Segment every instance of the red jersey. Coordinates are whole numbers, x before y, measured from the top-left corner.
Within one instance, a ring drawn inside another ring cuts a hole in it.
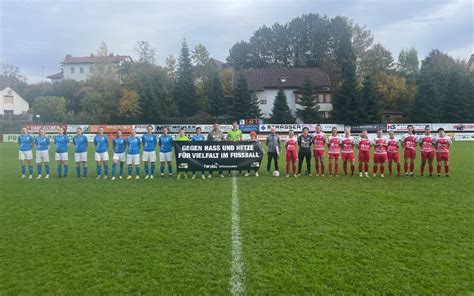
[[[287,139],[285,144],[287,152],[288,151],[296,151],[297,146],[298,142],[298,140],[296,136],[293,136],[293,138],[289,138]]]
[[[313,149],[316,150],[324,150],[324,146],[326,141],[326,135],[322,132],[318,133],[315,133],[313,137]]]
[[[450,147],[450,146],[452,143],[452,141],[450,137],[448,136],[441,137],[437,136],[439,137],[434,138],[434,142],[436,147],[436,152],[441,153],[449,153]]]
[[[372,143],[375,147],[374,150],[374,154],[386,154],[387,152],[387,139],[383,137],[379,138],[377,136],[372,142]]]
[[[419,142],[421,147],[421,151],[424,152],[433,152],[434,150],[434,144],[433,146],[434,137],[430,134],[431,135],[427,135],[423,134],[419,139]]]
[[[342,147],[342,153],[353,153],[354,151],[354,138],[350,136],[351,137],[343,137],[341,141]]]
[[[413,134],[411,135],[407,133],[403,136],[403,141],[405,149],[416,150],[416,136]]]
[[[387,152],[393,154],[398,154],[399,143],[400,142],[395,139],[388,139],[387,144]]]
[[[338,154],[340,153],[340,149],[341,139],[337,136],[333,136],[331,135],[328,140],[328,145],[329,153],[332,154]]]
[[[360,138],[358,145],[359,152],[360,151],[370,151],[370,139]]]

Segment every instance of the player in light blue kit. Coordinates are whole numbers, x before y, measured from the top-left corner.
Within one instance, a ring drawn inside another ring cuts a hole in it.
[[[63,177],[62,176],[62,172],[64,173],[64,177],[67,177],[68,171],[68,145],[69,141],[68,136],[64,134],[64,129],[60,127],[58,130],[58,134],[54,136],[54,142],[56,146],[55,160],[57,161],[57,173],[59,178]]]
[[[37,172],[38,174],[37,179],[40,179],[42,176],[42,165],[44,162],[46,175],[45,176],[46,179],[49,178],[50,171],[49,160],[49,151],[50,139],[45,136],[45,130],[42,128],[40,128],[38,137],[35,137],[36,154]]]
[[[112,180],[115,180],[116,176],[116,171],[117,163],[120,162],[120,171],[119,178],[122,179],[124,168],[125,157],[126,143],[126,139],[122,137],[122,130],[118,129],[116,136],[113,140],[112,142],[113,146],[113,153],[112,174]]]
[[[88,141],[87,137],[83,134],[83,131],[81,127],[76,128],[76,134],[73,138],[73,143],[75,146],[75,153],[76,173],[77,177],[81,177],[81,164],[82,162],[83,174],[84,179],[87,175],[87,155]]]
[[[103,163],[104,171],[104,175],[103,179],[107,179],[108,173],[108,162],[109,158],[108,151],[108,139],[107,135],[104,135],[103,131],[104,131],[103,127],[99,127],[98,134],[94,137],[95,153],[95,160],[97,163],[97,179],[101,179],[101,171],[102,165]]]
[[[143,151],[142,156],[142,160],[144,163],[145,179],[151,178],[153,180],[155,172],[156,152],[155,153],[157,142],[157,136],[153,134],[153,127],[148,125],[147,129],[147,133],[142,136]],[[151,165],[151,175],[150,173],[149,162]]]
[[[33,136],[29,135],[26,128],[22,128],[20,136],[18,137],[19,153],[19,159],[21,166],[21,171],[22,175],[21,178],[26,178],[26,164],[28,164],[29,170],[29,179],[32,179],[33,175],[33,169],[32,160],[33,156],[32,151],[34,144],[34,140]]]
[[[196,134],[191,137],[191,142],[200,141],[205,141],[206,139],[206,137],[205,136],[201,134],[201,127],[197,127],[196,130]],[[204,167],[201,172],[201,178],[204,179],[205,179],[205,172]],[[192,171],[192,179],[195,179],[195,171]]]
[[[135,179],[139,179],[140,177],[140,147],[141,143],[140,138],[136,136],[136,131],[137,130],[133,129],[131,131],[131,135],[128,137],[127,142],[127,157],[128,171],[128,175],[127,179],[132,179],[132,165],[135,165],[136,175]]]
[[[172,164],[171,162],[172,156],[173,138],[169,135],[168,134],[168,128],[164,128],[162,136],[160,136],[159,141],[160,151],[159,156],[160,154],[160,172],[162,177],[164,176],[164,172],[165,162],[168,166],[168,175],[172,177]]]

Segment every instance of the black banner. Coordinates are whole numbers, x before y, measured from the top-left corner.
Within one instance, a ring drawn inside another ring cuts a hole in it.
[[[184,142],[176,141],[174,143],[177,166],[178,171],[199,171],[204,170],[208,171],[231,170],[253,170],[259,168],[263,156],[263,152],[259,142],[249,141],[230,142],[226,141],[219,142],[215,141]]]

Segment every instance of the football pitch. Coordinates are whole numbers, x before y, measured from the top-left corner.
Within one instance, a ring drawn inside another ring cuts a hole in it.
[[[384,178],[324,177],[277,178],[266,174],[266,155],[263,162],[260,177],[238,175],[234,178],[191,179],[157,178],[150,180],[96,180],[92,149],[89,154],[89,175],[88,179],[76,178],[71,148],[69,155],[69,177],[60,179],[55,177],[55,163],[51,168],[52,178],[37,180],[20,179],[17,144],[0,144],[0,295],[15,294],[246,294],[250,295],[273,294],[309,295],[320,294],[473,294],[474,287],[474,142],[457,142],[452,145],[450,177],[389,177]],[[282,173],[285,164],[280,160]]]

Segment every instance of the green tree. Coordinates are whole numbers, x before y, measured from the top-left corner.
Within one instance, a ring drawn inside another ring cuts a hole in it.
[[[419,68],[419,62],[416,48],[412,48],[406,49],[402,49],[399,55],[398,60],[397,67],[397,71],[401,76],[405,78],[408,84],[415,84],[419,76],[420,71]]]
[[[151,47],[150,43],[147,41],[138,41],[135,50],[138,55],[138,61],[140,62],[152,64],[156,64],[156,62],[155,58],[156,52],[155,48]]]
[[[311,123],[318,122],[320,118],[318,110],[319,110],[319,106],[316,102],[313,96],[313,87],[311,82],[309,78],[306,78],[302,87],[300,91],[301,93],[301,97],[299,100],[299,105],[303,108],[297,108],[296,112],[296,116],[302,121],[307,123]]]
[[[82,117],[87,118],[88,122],[95,123],[106,122],[110,119],[104,116],[104,112],[106,105],[103,98],[101,94],[97,92],[91,92],[81,98],[80,102]]]
[[[252,95],[248,88],[247,81],[242,73],[240,73],[238,78],[236,87],[234,91],[234,97],[232,109],[230,114],[235,120],[250,118],[250,115],[252,107]]]
[[[186,40],[183,40],[179,58],[178,61],[178,72],[176,84],[174,90],[174,96],[178,104],[181,116],[188,117],[192,116],[198,112],[197,107],[196,93],[192,70],[191,57],[189,49],[187,45]]]
[[[372,75],[376,77],[381,74],[387,73],[393,69],[394,65],[394,61],[390,51],[386,49],[383,45],[378,43],[366,51],[361,54],[359,65],[359,69],[357,69],[358,74],[362,77],[366,77]]]
[[[135,119],[140,113],[141,111],[139,101],[139,96],[137,91],[124,89],[123,92],[122,96],[120,99],[119,105],[118,109],[119,115],[128,121]]]
[[[209,103],[209,95],[211,90],[212,84],[212,77],[214,72],[210,58],[210,54],[204,45],[198,43],[195,47],[192,53],[193,69],[193,76],[194,78],[198,105],[200,110],[208,111]]]
[[[229,55],[226,60],[228,64],[235,68],[237,70],[248,68],[252,66],[252,49],[249,43],[244,41],[240,41],[233,45],[229,51]]]
[[[363,109],[361,109],[360,120],[363,123],[380,123],[382,120],[381,106],[379,98],[378,98],[376,81],[373,75],[369,75],[369,76],[365,78],[361,92],[361,98]]]
[[[248,118],[256,119],[262,117],[262,113],[260,107],[260,101],[256,94],[255,93],[251,93],[250,107],[248,115]]]
[[[224,98],[224,93],[223,89],[218,72],[214,72],[212,79],[212,85],[211,90],[209,96],[209,112],[214,118],[225,115],[227,109]]]
[[[283,89],[284,88],[280,88],[277,93],[277,95],[275,98],[274,104],[272,108],[272,112],[270,116],[270,122],[273,123],[293,123],[295,122],[295,118],[292,114],[289,107],[286,95]]]
[[[66,118],[66,101],[63,97],[51,96],[46,96],[42,97],[38,97],[33,100],[33,104],[32,108],[35,115],[40,115],[40,120],[44,122],[63,122]]]

